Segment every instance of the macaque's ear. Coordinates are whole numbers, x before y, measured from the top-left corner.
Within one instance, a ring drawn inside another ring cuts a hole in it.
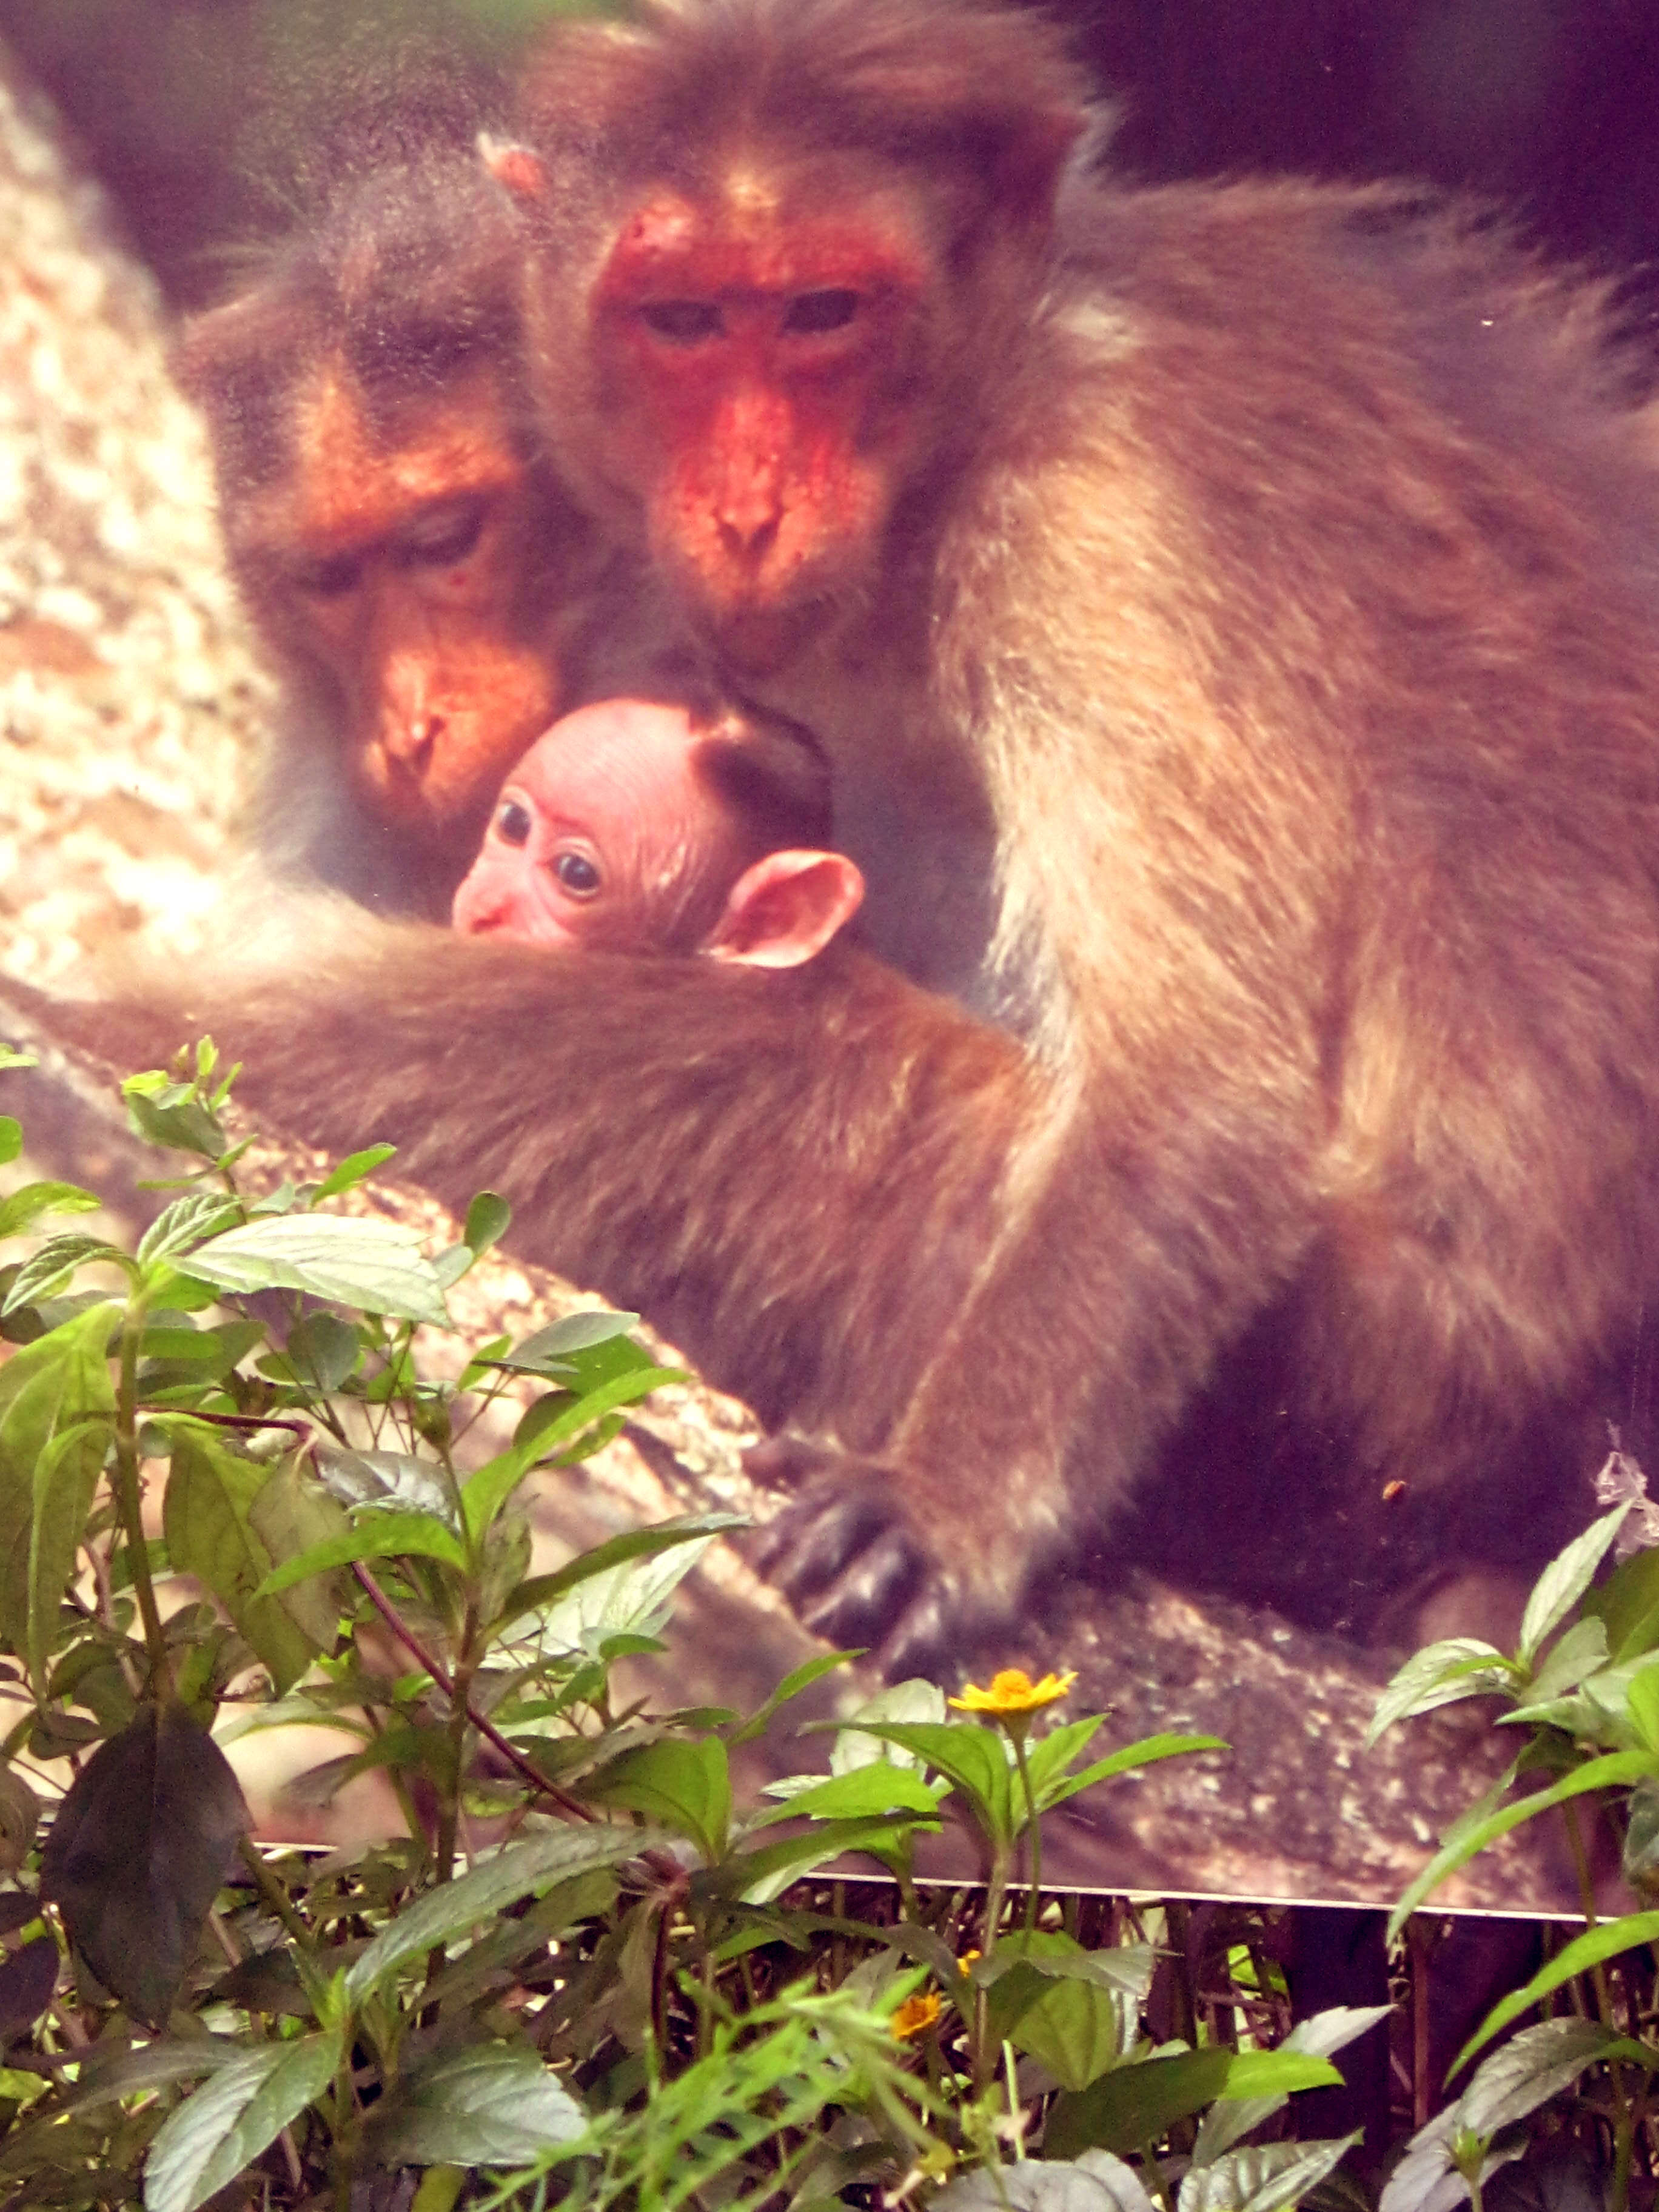
[[[486,131],[480,131],[477,140],[478,153],[486,170],[516,204],[522,206],[542,203],[547,196],[547,177],[539,155],[522,143],[496,138]]]
[[[767,854],[744,872],[735,884],[707,950],[712,958],[775,969],[804,964],[822,951],[861,903],[865,888],[862,874],[852,860],[837,853],[811,850],[785,850]]]

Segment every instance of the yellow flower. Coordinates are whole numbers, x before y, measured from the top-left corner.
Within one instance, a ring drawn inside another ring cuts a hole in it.
[[[972,1948],[957,1956],[956,1963],[960,1974],[965,1978],[969,1975],[973,1963],[981,1958],[981,1953],[978,1948]]]
[[[935,1994],[913,1996],[903,2002],[892,2014],[890,2024],[891,2032],[896,2038],[902,2039],[915,2036],[933,2026],[939,2017],[942,2008],[941,1998]]]
[[[960,1711],[1005,1715],[1027,1712],[1052,1703],[1065,1696],[1077,1679],[1075,1670],[1059,1674],[1050,1672],[1035,1685],[1023,1669],[1012,1668],[997,1672],[988,1689],[966,1683],[962,1696],[948,1699],[950,1705]]]

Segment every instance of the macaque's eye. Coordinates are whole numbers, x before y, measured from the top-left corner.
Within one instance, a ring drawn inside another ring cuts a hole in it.
[[[847,327],[856,318],[860,295],[853,289],[836,288],[813,291],[799,295],[788,304],[782,327],[789,334],[812,335],[827,333]]]
[[[551,872],[568,895],[578,900],[588,900],[597,896],[603,885],[599,867],[589,854],[573,848],[567,848],[556,854],[550,864]]]
[[[295,562],[290,572],[294,582],[301,592],[318,598],[337,598],[355,588],[360,580],[362,566],[359,556],[342,554],[308,562]]]
[[[691,300],[660,301],[640,308],[641,320],[656,335],[675,343],[690,345],[723,334],[724,322],[720,307],[714,302]]]
[[[514,847],[523,847],[528,841],[533,827],[532,817],[529,810],[520,801],[510,798],[503,800],[497,810],[494,824],[496,834],[505,842]]]
[[[459,505],[449,505],[416,520],[399,534],[395,556],[404,566],[445,566],[465,558],[477,544],[485,520],[485,507],[482,501],[468,501]]]

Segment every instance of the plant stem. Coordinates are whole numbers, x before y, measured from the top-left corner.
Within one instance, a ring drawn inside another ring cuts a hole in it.
[[[1006,1895],[1011,1846],[994,1845],[985,1908],[981,1943],[981,1957],[988,1962],[994,1954]],[[994,2071],[995,2054],[988,2051],[988,1986],[981,1983],[975,1987],[971,2045],[972,2077],[975,2097],[985,2095]]]
[[[1609,2212],[1626,2212],[1636,2129],[1635,2117],[1626,2092],[1622,2063],[1609,2058],[1607,2065],[1614,2103],[1613,2124],[1615,2165]],[[1570,1801],[1562,1807],[1578,1881],[1587,1933],[1598,1924],[1592,1881],[1576,1805]],[[1598,2017],[1611,2035],[1619,2032],[1604,1963],[1598,1962],[1590,1971]]]
[[[455,1683],[435,1655],[428,1651],[398,1614],[367,1568],[360,1562],[355,1562],[351,1571],[393,1635],[416,1660],[453,1705],[459,1696]],[[559,1806],[570,1817],[584,1820],[595,1820],[594,1811],[551,1783],[497,1730],[487,1717],[463,1705],[465,1717],[525,1781]]]
[[[313,1950],[312,1934],[293,1905],[285,1887],[270,1867],[250,1837],[243,1836],[238,1842],[238,1855],[249,1871],[261,1897],[292,1940],[307,1954]]]
[[[149,1565],[143,1520],[143,1502],[137,1443],[137,1421],[136,1372],[145,1316],[141,1300],[134,1299],[125,1312],[120,1337],[120,1370],[115,1424],[115,1500],[127,1547],[129,1564],[151,1667],[152,1687],[158,1702],[167,1704],[174,1693],[172,1669]]]
[[[1025,1915],[1026,1932],[1035,1932],[1037,1919],[1041,1880],[1041,1838],[1040,1822],[1026,1757],[1023,1730],[1009,1729],[1015,1760],[1024,1796],[1027,1811],[1027,1827],[1030,1838],[1030,1881]]]
[[[456,1669],[449,1692],[451,1709],[447,1738],[447,1768],[445,1790],[440,1804],[436,1844],[436,1881],[441,1884],[452,1880],[466,1759],[466,1734],[470,1716],[470,1687],[478,1663],[471,1648],[477,1627],[474,1608],[470,1601],[465,1608]]]

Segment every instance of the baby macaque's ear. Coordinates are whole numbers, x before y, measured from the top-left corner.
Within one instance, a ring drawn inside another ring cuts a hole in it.
[[[862,874],[852,860],[835,852],[787,849],[765,855],[744,872],[730,892],[724,912],[705,949],[710,957],[773,969],[804,964],[822,951],[861,903],[865,888]]]

